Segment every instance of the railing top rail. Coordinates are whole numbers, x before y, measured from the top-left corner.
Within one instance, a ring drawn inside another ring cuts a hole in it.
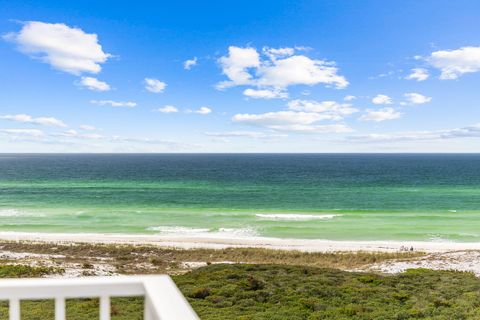
[[[12,298],[23,299],[45,299],[54,298],[60,296],[67,298],[75,298],[98,297],[104,295],[113,296],[140,296],[145,294],[145,282],[154,279],[161,279],[170,277],[163,275],[157,276],[129,276],[107,277],[60,278],[6,279],[0,280],[0,299],[8,299]]]
[[[142,282],[150,279],[169,278],[169,275],[137,275],[125,276],[121,275],[119,276],[103,276],[87,277],[65,278],[8,278],[0,279],[0,289],[10,286],[33,286],[37,285],[60,286],[81,285],[88,284],[125,283],[125,284]]]
[[[52,299],[79,298],[104,297],[127,296],[145,296],[145,302],[154,319],[171,320],[198,320],[198,317],[188,303],[169,276],[165,275],[156,275],[154,276],[127,276],[105,277],[64,278],[22,279],[6,279],[0,280],[0,300],[18,301],[24,299]],[[18,315],[19,310],[12,312]]]

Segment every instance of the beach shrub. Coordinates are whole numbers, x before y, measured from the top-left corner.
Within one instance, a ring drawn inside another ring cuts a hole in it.
[[[56,274],[60,274],[64,273],[64,269],[55,267],[36,266],[18,265],[8,264],[0,265],[0,278],[23,278],[42,277],[46,275]]]
[[[229,319],[268,320],[286,319],[299,320],[358,320],[381,319],[385,320],[414,319],[480,319],[480,280],[470,273],[449,271],[435,271],[424,269],[409,270],[404,273],[396,275],[383,275],[368,273],[347,272],[338,270],[295,266],[267,265],[216,265],[204,267],[183,275],[175,276],[174,280],[183,292],[191,292],[209,287],[209,297],[200,299],[187,295],[188,300],[202,319],[211,320]]]
[[[190,296],[195,299],[204,299],[210,295],[210,290],[207,288],[198,288],[200,289],[196,289]]]
[[[283,265],[213,264],[173,278],[202,320],[221,320],[225,319],[250,320],[366,320],[374,319],[391,320],[423,319],[430,320],[469,320],[480,319],[480,280],[469,272],[437,271],[422,269],[413,269],[397,275],[382,275],[370,273],[349,272],[332,269]],[[112,320],[141,320],[143,315],[143,298],[113,298],[112,303]],[[67,300],[67,319],[72,320],[84,320],[98,317],[98,299]],[[48,301],[22,301],[22,319],[28,320],[53,318],[54,302]],[[2,274],[22,276],[40,276],[46,269],[14,268],[3,268]],[[8,319],[8,308],[6,302],[0,302],[0,319]]]

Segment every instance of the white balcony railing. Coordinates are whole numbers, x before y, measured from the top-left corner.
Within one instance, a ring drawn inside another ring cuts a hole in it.
[[[169,276],[161,275],[157,276],[134,276],[98,277],[47,279],[8,279],[0,280],[0,300],[9,300],[9,320],[20,320],[20,300],[32,300],[55,299],[55,320],[65,320],[65,300],[79,298],[99,298],[100,320],[110,320],[110,297],[117,297],[144,296],[144,320],[199,320],[197,316]]]

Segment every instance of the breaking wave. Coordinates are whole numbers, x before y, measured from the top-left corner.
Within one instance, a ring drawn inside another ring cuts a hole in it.
[[[36,216],[38,217],[45,216],[45,214],[41,213],[28,212],[22,211],[15,209],[0,209],[0,217],[16,217],[25,216]]]
[[[280,220],[299,221],[322,220],[329,220],[342,215],[336,214],[320,214],[316,215],[312,214],[256,214],[255,216],[259,218],[273,220]]]
[[[259,235],[254,229],[250,228],[193,228],[177,226],[157,226],[147,228],[147,230],[152,231],[157,231],[163,236],[190,237],[217,238],[246,238]]]

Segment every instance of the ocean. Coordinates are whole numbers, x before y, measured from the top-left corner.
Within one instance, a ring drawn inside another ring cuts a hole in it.
[[[0,154],[0,231],[71,233],[147,234],[177,237],[242,238],[262,237],[308,239],[353,240],[410,240],[472,242],[480,240],[480,155],[473,154],[102,154]]]

